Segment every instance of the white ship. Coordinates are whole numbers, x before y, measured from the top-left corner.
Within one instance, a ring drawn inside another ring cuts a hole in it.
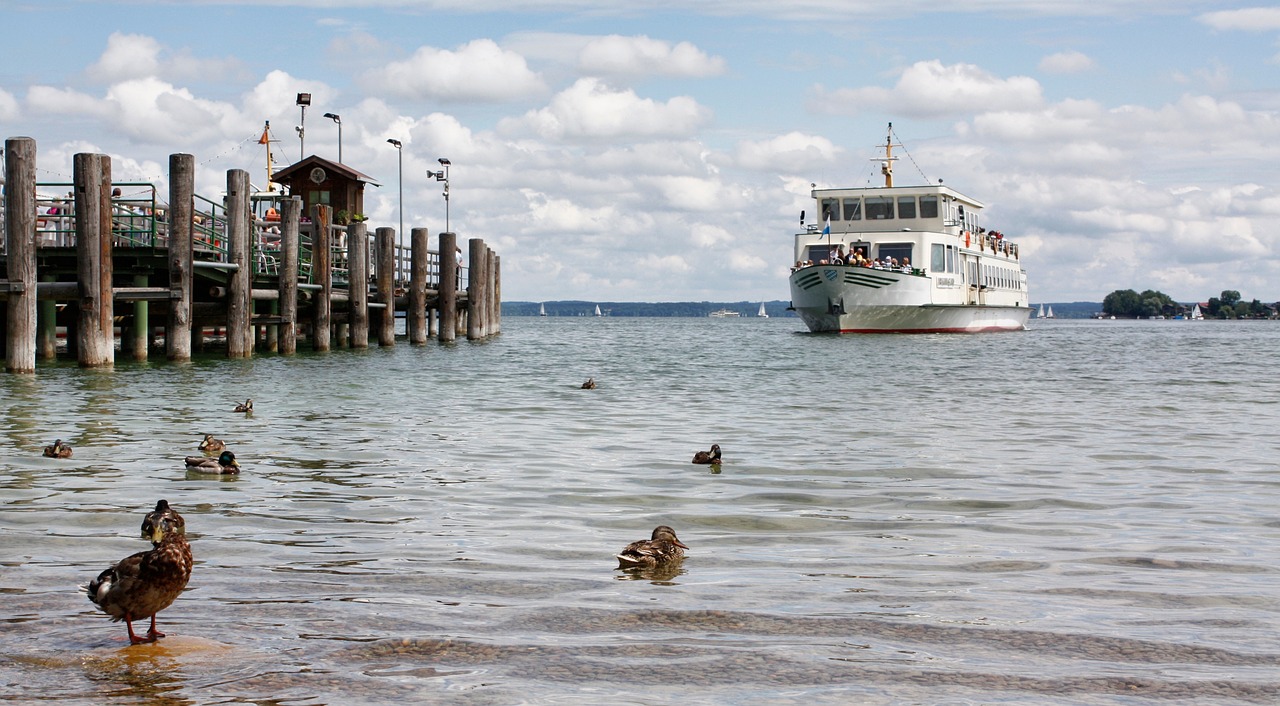
[[[1032,311],[1028,301],[1027,275],[1020,263],[1019,246],[981,223],[983,204],[939,183],[935,185],[900,187],[893,186],[893,133],[890,125],[881,167],[886,181],[883,187],[812,190],[821,220],[795,235],[795,260],[790,277],[791,307],[813,332],[868,333],[903,333],[1008,331],[1024,329]]]

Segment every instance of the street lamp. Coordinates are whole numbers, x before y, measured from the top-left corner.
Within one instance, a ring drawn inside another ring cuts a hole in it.
[[[400,226],[397,235],[397,241],[401,240],[403,236],[404,225],[403,216],[403,153],[401,141],[389,138],[387,142],[395,147],[398,151],[398,165],[399,169],[398,173],[399,193],[399,220]]]
[[[306,109],[311,103],[311,93],[297,93],[296,104],[301,108],[301,124],[295,128],[300,139],[300,160],[305,158],[305,117]]]
[[[323,117],[333,120],[338,125],[338,162],[343,164],[342,153],[342,124],[340,116],[338,114],[330,113],[325,113]]]
[[[444,182],[443,192],[443,196],[446,203],[446,227],[445,232],[450,232],[449,217],[449,178],[448,173],[451,162],[445,158],[439,158],[438,162],[443,166],[443,170],[437,171],[433,173],[429,171],[429,176],[433,176],[438,181]]]

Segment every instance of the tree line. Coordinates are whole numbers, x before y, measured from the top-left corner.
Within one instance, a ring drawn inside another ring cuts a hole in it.
[[[1103,314],[1129,318],[1149,318],[1155,316],[1171,317],[1189,314],[1195,305],[1178,303],[1162,292],[1151,290],[1138,293],[1131,289],[1113,291],[1103,299]],[[1273,318],[1277,316],[1280,303],[1264,304],[1256,298],[1249,302],[1243,301],[1239,292],[1235,290],[1225,290],[1217,297],[1211,297],[1202,311],[1204,318],[1232,319]]]

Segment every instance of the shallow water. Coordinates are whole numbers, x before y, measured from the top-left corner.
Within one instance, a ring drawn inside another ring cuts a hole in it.
[[[1022,333],[968,336],[812,336],[797,319],[508,318],[491,341],[233,361],[211,356],[188,365],[119,363],[113,371],[85,371],[63,361],[31,376],[0,375],[0,587],[10,617],[0,624],[0,697],[72,703],[383,703],[448,700],[470,703],[1125,703],[1274,703],[1280,699],[1279,383],[1274,372],[1280,327],[1271,322],[1043,321]],[[197,563],[188,589],[158,620],[167,637],[152,645],[128,646],[124,628],[96,610],[79,588],[114,561],[144,548],[137,525],[159,497],[183,513]],[[631,575],[617,570],[613,554],[660,523],[672,525],[692,549],[675,571]],[[205,432],[226,440],[245,468],[238,477],[197,476],[182,468]],[[693,466],[688,459],[715,441],[725,450],[723,467]],[[57,436],[76,448],[69,461],[39,456]],[[252,417],[229,411],[246,396],[255,399]],[[599,389],[576,389],[590,375]]]

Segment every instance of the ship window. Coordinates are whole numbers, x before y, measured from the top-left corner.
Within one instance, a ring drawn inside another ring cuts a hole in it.
[[[919,216],[922,218],[937,218],[939,213],[937,196],[921,196],[919,199]]]
[[[875,220],[890,219],[894,218],[894,202],[892,197],[868,197],[865,201],[866,218],[869,220]]]
[[[840,210],[839,199],[821,199],[821,213],[822,211],[821,221],[824,222],[828,220],[838,220],[840,217]]]
[[[897,198],[898,214],[898,218],[903,219],[916,218],[916,199],[912,196],[902,196]]]
[[[888,258],[895,258],[901,263],[903,259],[912,257],[912,253],[913,243],[883,243],[878,246],[879,257],[882,261]]]
[[[829,259],[831,248],[826,243],[817,245],[809,245],[807,259],[816,264]]]
[[[957,272],[956,265],[956,257],[955,259],[956,252],[954,247],[948,245],[946,248],[946,266],[945,271],[949,273],[953,273]]]
[[[843,212],[843,219],[847,221],[861,220],[861,198],[846,198],[843,202],[844,211]]]
[[[944,245],[934,243],[931,248],[931,255],[930,270],[934,272],[945,272],[945,249]]]

